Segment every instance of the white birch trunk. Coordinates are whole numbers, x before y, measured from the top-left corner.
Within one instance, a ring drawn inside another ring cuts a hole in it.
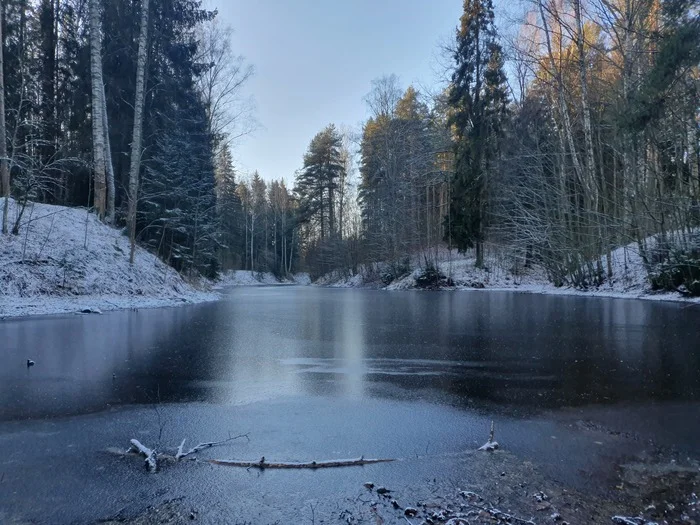
[[[3,69],[4,65],[3,60],[3,35],[2,28],[4,13],[4,4],[0,4],[0,178],[2,193],[4,200],[2,219],[2,234],[8,234],[8,220],[10,187],[10,178],[7,154],[6,129],[5,118],[5,102],[4,79]]]
[[[101,96],[102,104],[102,115],[105,145],[106,184],[107,186],[107,197],[106,210],[107,222],[114,223],[115,215],[115,184],[113,163],[109,135],[109,128],[104,83],[102,83]]]
[[[598,192],[596,180],[595,158],[592,137],[590,110],[588,99],[588,92],[586,68],[586,61],[584,35],[584,29],[582,17],[580,0],[574,0],[574,5],[577,28],[577,34],[576,41],[579,57],[579,78],[581,85],[581,102],[583,117],[584,136],[586,151],[586,185],[589,195],[585,196],[589,203],[590,211],[594,214],[598,212]]]
[[[135,245],[136,221],[138,190],[138,181],[142,148],[142,134],[143,112],[145,97],[145,72],[147,52],[148,30],[148,18],[149,0],[142,0],[139,43],[137,61],[136,91],[135,95],[133,135],[131,150],[129,188],[128,216],[130,245],[130,263],[134,263]]]
[[[102,78],[101,41],[100,23],[99,0],[90,0],[89,5],[90,23],[91,74],[92,108],[93,161],[94,179],[94,206],[100,219],[105,219],[106,195],[105,156],[104,131],[102,109],[102,90],[103,86]]]
[[[549,25],[546,17],[544,8],[542,4],[543,0],[539,0],[538,5],[543,25],[543,29],[548,56],[552,73],[556,78],[557,83],[558,107],[560,115],[563,120],[565,134],[568,144],[575,172],[578,178],[583,182],[583,175],[573,137],[568,109],[566,104],[564,86],[561,71],[557,66],[555,60],[555,56],[552,47]]]

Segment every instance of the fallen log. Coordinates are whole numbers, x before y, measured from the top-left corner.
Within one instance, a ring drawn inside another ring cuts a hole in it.
[[[380,463],[392,462],[396,459],[366,459],[362,457],[354,459],[304,462],[267,462],[264,457],[257,461],[219,460],[220,459],[208,460],[213,464],[236,467],[266,469],[307,469],[330,468],[358,466]]]

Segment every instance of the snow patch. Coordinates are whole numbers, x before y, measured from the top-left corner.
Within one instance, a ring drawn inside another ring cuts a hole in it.
[[[217,280],[215,284],[216,289],[239,286],[259,286],[282,285],[298,284],[299,285],[309,285],[311,281],[308,273],[298,273],[287,279],[278,279],[275,275],[270,272],[257,272],[245,270],[232,270],[222,274]]]
[[[305,272],[299,272],[301,273],[294,274],[292,277],[293,282],[299,285],[303,286],[307,286],[311,285],[311,278],[309,274]]]

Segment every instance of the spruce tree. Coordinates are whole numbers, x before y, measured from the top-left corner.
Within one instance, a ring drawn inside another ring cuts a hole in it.
[[[447,238],[461,251],[476,247],[476,266],[483,266],[483,249],[489,172],[497,152],[502,120],[505,115],[507,99],[501,49],[495,31],[492,0],[464,0],[464,12],[457,32],[454,56],[455,68],[452,77],[448,100],[451,111],[449,123],[454,135],[455,169],[451,191],[451,202],[447,225]]]

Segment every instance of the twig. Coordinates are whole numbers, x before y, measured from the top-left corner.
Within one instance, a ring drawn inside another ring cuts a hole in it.
[[[184,453],[184,445],[186,440],[184,438],[178,449],[178,451],[175,457],[178,460],[200,451],[204,449],[210,448],[215,446],[219,446],[231,441],[238,439],[245,438],[250,442],[249,433],[232,436],[226,439],[216,442],[209,442],[201,443]]]
[[[497,519],[503,520],[510,523],[515,522],[525,525],[536,525],[534,521],[530,520],[523,519],[513,515],[506,513],[494,508],[490,508],[485,511],[487,512]]]
[[[36,259],[40,258],[43,251],[49,239],[53,229],[55,217],[53,214],[50,227],[46,237],[37,255],[36,254]]]
[[[490,502],[483,505],[469,502],[468,506],[487,513],[497,520],[512,523],[518,523],[524,525],[536,525],[532,519],[528,520],[504,512],[494,507]],[[460,495],[466,498],[472,498],[480,502],[484,500],[477,494],[470,491],[460,491]]]
[[[218,460],[209,460],[213,464],[246,468],[271,469],[306,469],[329,468],[359,466],[369,464],[392,462],[396,460],[392,459],[366,459],[362,457],[356,459],[344,460],[340,460],[301,462],[284,462],[274,463],[266,462],[264,456],[258,461]]]
[[[23,262],[25,260],[25,256],[28,237],[30,229],[28,225],[27,225],[24,237],[21,260],[22,259]],[[34,206],[33,203],[30,210],[30,214],[29,219],[30,219],[30,221],[34,211]]]

